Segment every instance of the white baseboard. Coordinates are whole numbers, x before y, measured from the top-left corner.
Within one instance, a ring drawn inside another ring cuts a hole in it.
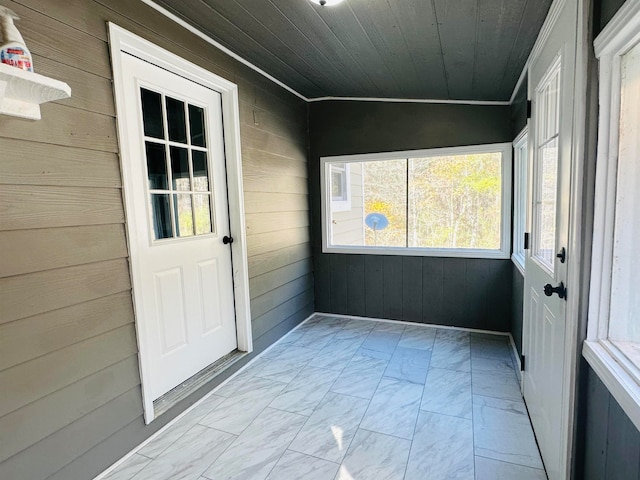
[[[504,336],[510,336],[510,332],[499,332],[487,330],[443,325],[395,320],[348,315],[328,313],[316,312],[311,316],[320,315],[358,320],[363,320],[380,322],[391,323],[396,323],[414,326],[422,326],[428,328],[433,328],[454,330],[488,334]]]

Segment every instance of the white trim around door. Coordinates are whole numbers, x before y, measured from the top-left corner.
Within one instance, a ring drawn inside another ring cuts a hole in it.
[[[554,28],[562,28],[558,21],[559,15],[563,8],[573,8],[577,25],[575,48],[575,64],[573,117],[571,155],[572,160],[569,175],[569,194],[568,203],[569,213],[567,249],[569,253],[568,257],[566,277],[567,281],[567,298],[565,316],[564,342],[561,416],[560,463],[558,472],[559,478],[570,478],[575,438],[576,383],[578,360],[580,354],[578,329],[581,310],[584,306],[586,292],[584,278],[584,209],[583,205],[586,146],[585,132],[587,109],[587,68],[589,56],[589,8],[585,3],[577,0],[555,0],[551,7],[547,18],[528,62],[529,66],[539,54]]]
[[[251,323],[248,267],[243,194],[238,90],[236,85],[109,22],[109,37],[114,77],[114,82],[121,163],[134,154],[127,135],[135,119],[127,118],[124,101],[126,72],[123,63],[123,55],[131,55],[217,92],[221,95],[223,123],[224,149],[226,160],[230,231],[232,235],[233,281],[237,343],[238,351],[249,352],[253,351]],[[146,355],[148,347],[136,319],[136,325],[145,420],[147,424],[154,419],[153,399],[145,385],[145,381],[149,376],[149,359]],[[137,263],[136,228],[127,228],[134,307],[137,320],[141,307],[140,295],[135,295],[141,280]],[[133,212],[133,199],[126,193],[135,187],[127,176],[123,167],[123,191],[128,226],[137,220],[128,212]]]

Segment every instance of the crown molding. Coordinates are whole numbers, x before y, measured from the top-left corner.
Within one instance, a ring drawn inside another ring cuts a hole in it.
[[[242,57],[218,42],[173,13],[151,0],[141,0],[142,2],[160,13],[202,39],[213,46],[219,49],[236,60],[250,68],[266,78],[308,103],[309,99],[295,90]]]
[[[520,87],[528,71],[529,66],[532,60],[539,54],[550,35],[566,3],[566,0],[555,0],[552,4],[545,20],[532,49],[529,55],[518,80],[515,86],[509,101],[509,105],[513,103]]]
[[[413,103],[436,104],[476,105],[486,105],[501,106],[510,105],[510,102],[506,101],[487,101],[465,100],[428,99],[396,98],[363,97],[339,97],[328,96],[324,97],[310,98],[308,102],[335,101],[373,102],[394,103]]]

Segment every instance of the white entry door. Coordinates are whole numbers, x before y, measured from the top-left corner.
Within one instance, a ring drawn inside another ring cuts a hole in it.
[[[567,400],[563,395],[565,369],[566,303],[565,294],[572,295],[571,286],[567,286],[567,265],[572,259],[571,252],[567,251],[569,230],[570,175],[572,160],[572,150],[577,8],[577,0],[567,0],[546,42],[529,66],[529,97],[532,102],[529,149],[532,160],[532,174],[530,214],[530,248],[526,254],[524,309],[524,332],[523,351],[526,360],[523,382],[524,395],[541,452],[550,480],[565,478],[563,463],[563,417]]]
[[[128,208],[127,218],[132,258],[132,272],[139,340],[143,366],[143,387],[146,395],[155,400],[237,347],[231,255],[231,246],[222,239],[230,234],[220,93],[127,54],[123,54],[122,65],[125,79],[124,97],[129,128],[127,132],[131,155],[123,160]]]

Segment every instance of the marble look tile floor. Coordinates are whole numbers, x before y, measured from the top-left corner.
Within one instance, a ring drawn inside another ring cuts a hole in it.
[[[164,432],[149,442],[108,475],[104,480],[275,480],[445,480],[547,479],[520,391],[507,337],[433,327],[315,315],[239,372]]]

